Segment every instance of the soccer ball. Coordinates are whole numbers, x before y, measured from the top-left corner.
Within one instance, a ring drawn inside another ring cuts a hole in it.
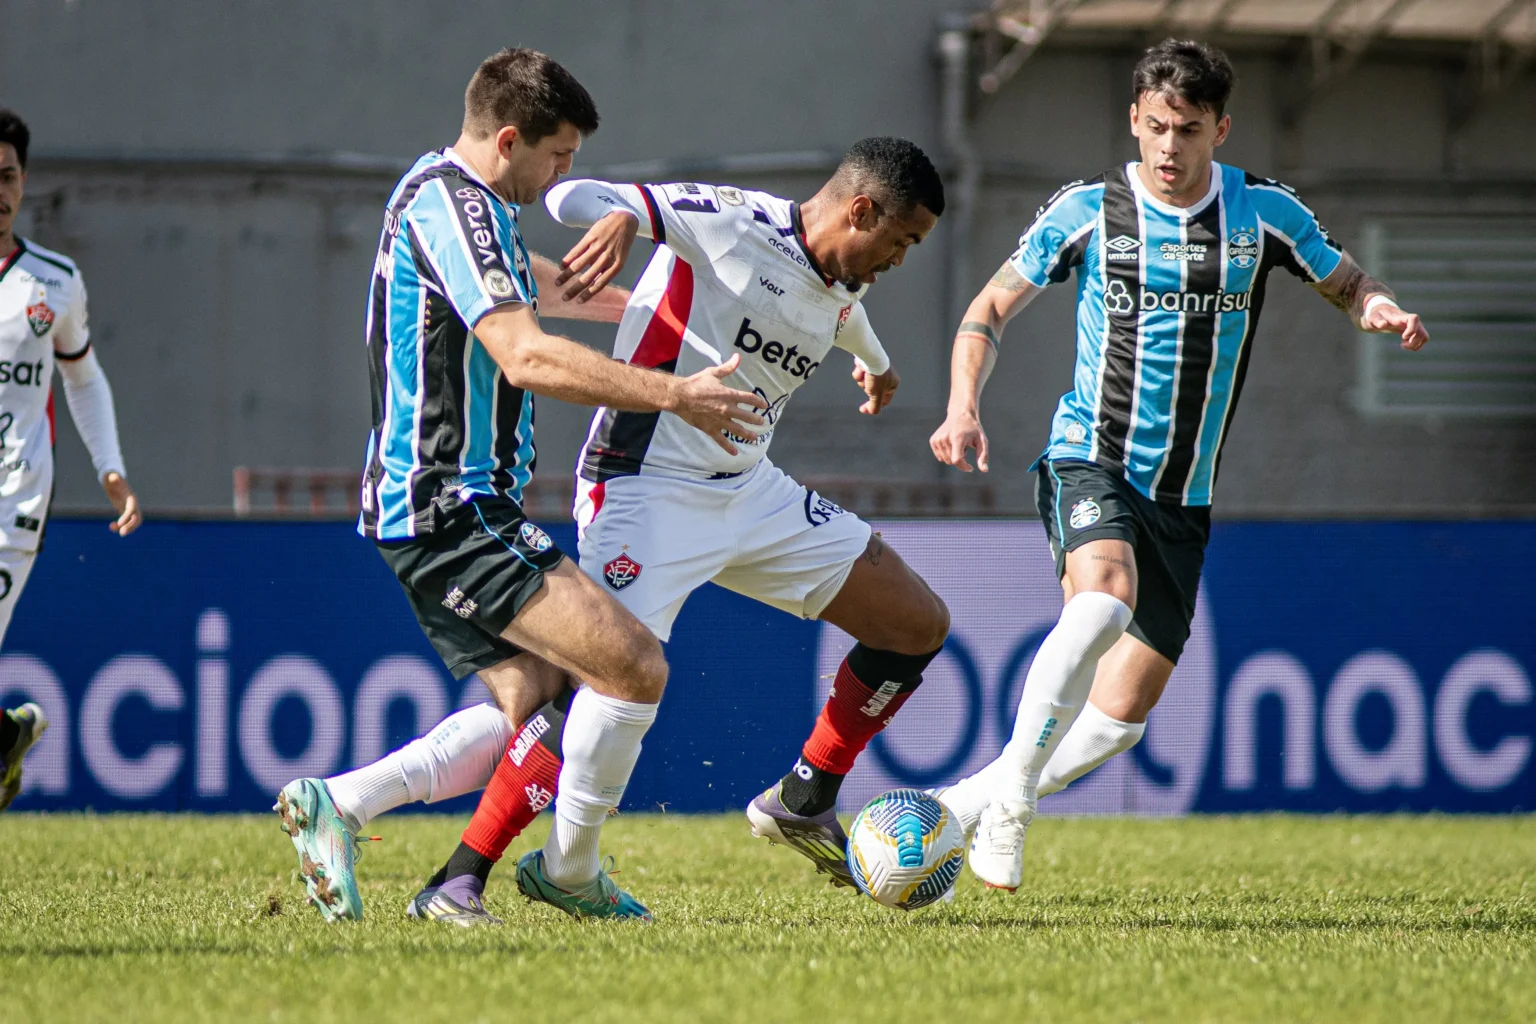
[[[884,906],[907,910],[917,909],[941,899],[953,886],[960,873],[964,857],[964,835],[956,816],[934,797],[915,789],[896,789],[875,798],[857,814],[848,835],[847,861],[858,889]]]

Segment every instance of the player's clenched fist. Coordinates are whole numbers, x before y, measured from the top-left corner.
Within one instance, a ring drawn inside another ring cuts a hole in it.
[[[974,450],[976,454],[976,466],[983,472],[989,472],[988,449],[988,440],[978,418],[972,413],[951,411],[944,422],[930,438],[930,447],[937,459],[944,464],[954,466],[965,472],[971,472],[973,468],[966,458],[967,450]]]
[[[761,395],[737,390],[724,385],[721,381],[737,369],[741,359],[738,353],[722,364],[707,368],[689,377],[678,380],[670,411],[706,434],[729,455],[736,455],[738,451],[729,436],[755,436],[760,432],[755,429],[766,422],[751,409],[767,409],[768,403]]]

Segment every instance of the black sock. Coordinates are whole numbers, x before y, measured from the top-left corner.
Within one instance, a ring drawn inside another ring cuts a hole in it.
[[[458,847],[451,856],[442,870],[443,881],[466,875],[474,875],[484,884],[496,862],[474,850],[461,841]]]
[[[845,776],[822,770],[810,764],[802,758],[797,760],[795,767],[781,779],[780,796],[781,802],[791,813],[804,816],[815,816],[833,808]]]
[[[422,888],[434,888],[439,887],[446,881],[448,868],[446,864],[440,867],[428,880]]]
[[[12,719],[9,711],[0,710],[0,754],[8,754],[12,749],[20,737],[21,729],[20,725]]]

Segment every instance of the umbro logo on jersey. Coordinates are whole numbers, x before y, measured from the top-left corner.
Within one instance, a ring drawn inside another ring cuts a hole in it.
[[[25,308],[28,322],[35,336],[40,337],[46,334],[55,322],[56,316],[52,309],[41,301]]]
[[[1104,247],[1109,250],[1107,257],[1109,262],[1127,262],[1139,259],[1142,242],[1138,239],[1128,235],[1122,234],[1106,242]]]
[[[643,568],[640,563],[635,561],[625,554],[621,554],[604,565],[603,572],[604,578],[610,587],[616,591],[623,589],[635,581],[641,573]]]

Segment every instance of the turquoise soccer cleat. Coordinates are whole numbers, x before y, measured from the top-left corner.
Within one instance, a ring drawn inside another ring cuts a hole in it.
[[[19,729],[18,737],[9,751],[0,751],[0,811],[4,811],[20,792],[22,777],[22,763],[26,755],[47,729],[48,721],[41,707],[34,703],[28,702],[12,710],[0,709],[0,714],[8,716]]]
[[[546,903],[577,919],[592,918],[634,919],[650,923],[653,919],[648,909],[627,893],[619,889],[610,877],[614,863],[611,857],[593,881],[575,890],[566,890],[552,882],[544,875],[544,859],[542,850],[535,850],[524,855],[519,861],[516,878],[519,890],[528,900]]]
[[[321,779],[305,778],[293,781],[282,789],[273,808],[280,816],[282,829],[289,835],[299,856],[300,870],[305,879],[309,901],[327,922],[363,919],[363,908],[354,873],[358,856],[357,837],[335,806],[325,782]]]

